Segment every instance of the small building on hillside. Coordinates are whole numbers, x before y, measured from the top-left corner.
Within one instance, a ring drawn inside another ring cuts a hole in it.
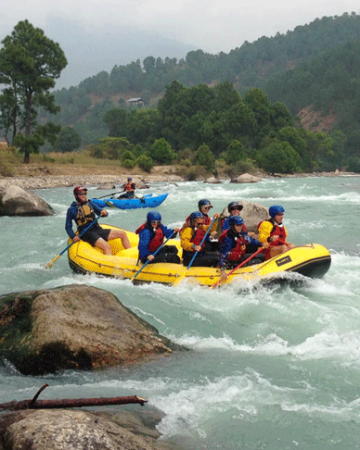
[[[145,103],[143,99],[141,98],[131,98],[127,100],[127,102],[128,106],[132,106],[143,107]]]

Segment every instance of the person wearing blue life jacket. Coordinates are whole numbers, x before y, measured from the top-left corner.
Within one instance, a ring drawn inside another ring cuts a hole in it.
[[[221,224],[221,231],[225,231],[229,229],[230,228],[229,221],[230,217],[235,216],[239,216],[241,211],[244,207],[242,205],[235,201],[229,203],[227,209],[228,209],[229,217],[222,219]],[[246,233],[245,223],[244,225],[244,230]]]
[[[150,211],[147,215],[147,220],[136,230],[136,234],[139,234],[139,242],[138,246],[139,254],[139,258],[143,264],[147,262],[152,263],[166,262],[171,263],[180,263],[180,259],[178,255],[178,250],[176,246],[172,245],[164,245],[154,256],[154,254],[163,244],[165,238],[169,238],[171,236],[175,237],[179,230],[178,228],[171,229],[165,226],[161,223],[162,219],[161,214],[156,211]]]
[[[243,227],[244,221],[240,216],[235,215],[229,218],[229,229],[223,231],[219,238],[220,247],[219,258],[219,265],[221,270],[222,278],[226,278],[225,270],[234,268],[251,255],[251,254],[246,253],[247,246],[251,245],[253,247],[262,247],[265,249],[270,245],[267,243],[263,243],[251,237],[244,231]],[[250,260],[246,265],[258,264],[264,261],[265,257],[263,254],[259,253],[256,257]]]
[[[87,188],[83,186],[76,186],[73,191],[76,201],[73,201],[67,212],[65,228],[68,235],[74,242],[78,242],[80,240],[79,236],[74,233],[72,226],[72,222],[75,221],[77,228],[79,234],[93,222],[97,216],[108,217],[108,213],[106,210],[102,209],[90,200],[87,199]],[[86,242],[95,247],[102,249],[106,255],[111,255],[111,247],[108,241],[114,239],[120,238],[125,249],[130,248],[131,245],[125,231],[121,230],[108,229],[104,229],[96,222],[92,227],[81,236],[81,240]]]

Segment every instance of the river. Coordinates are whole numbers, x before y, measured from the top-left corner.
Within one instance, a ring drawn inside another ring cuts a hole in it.
[[[209,198],[219,213],[232,200],[244,200],[260,203],[267,207],[277,203],[285,206],[284,222],[289,230],[289,241],[298,245],[312,242],[323,244],[331,251],[332,265],[325,277],[294,286],[261,286],[237,283],[214,290],[183,284],[175,288],[159,285],[133,286],[130,281],[72,274],[65,253],[49,271],[43,267],[67,246],[64,228],[66,211],[73,198],[70,187],[34,191],[55,209],[56,215],[48,217],[1,217],[0,294],[80,283],[94,286],[114,293],[120,301],[174,342],[188,347],[191,351],[172,355],[143,365],[92,372],[67,371],[56,375],[40,377],[27,377],[20,374],[6,360],[0,368],[0,402],[32,398],[42,384],[50,384],[40,398],[105,397],[137,394],[149,400],[149,404],[163,411],[165,416],[157,427],[165,441],[182,445],[191,450],[262,450],[304,449],[319,450],[359,449],[360,403],[360,237],[359,229],[360,177],[269,178],[254,184],[229,184],[211,185],[200,182],[184,182],[176,184],[154,183],[150,190],[155,194],[169,192],[168,198],[158,209],[166,226],[180,226],[189,213],[197,209],[197,200]],[[134,231],[143,221],[148,210],[110,210],[106,222]],[[89,198],[106,194],[94,186],[89,188]]]

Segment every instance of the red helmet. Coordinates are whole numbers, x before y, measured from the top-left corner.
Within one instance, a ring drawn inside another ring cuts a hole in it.
[[[79,197],[79,193],[84,191],[87,192],[87,188],[83,186],[77,186],[75,187],[73,192],[76,199],[79,200],[78,195]]]

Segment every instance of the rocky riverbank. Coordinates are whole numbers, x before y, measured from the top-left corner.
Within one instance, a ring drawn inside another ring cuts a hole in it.
[[[26,176],[0,177],[0,191],[12,185],[14,185],[26,190],[44,189],[48,189],[60,187],[73,187],[77,185],[94,186],[98,186],[101,188],[112,189],[122,185],[126,180],[126,175],[122,176],[111,174],[91,174],[67,175],[51,175],[49,174],[37,176]],[[131,175],[135,183],[137,183],[138,187],[156,182],[166,182],[173,183],[185,181],[187,179],[175,173],[175,169],[171,166],[160,166],[154,168],[151,174]],[[360,176],[360,174],[336,170],[333,172],[322,172],[289,174],[280,174],[268,175],[261,173],[257,174],[257,178],[280,178],[284,177],[288,178],[303,177],[337,177]],[[224,181],[230,177],[223,178],[219,177],[220,182]]]

